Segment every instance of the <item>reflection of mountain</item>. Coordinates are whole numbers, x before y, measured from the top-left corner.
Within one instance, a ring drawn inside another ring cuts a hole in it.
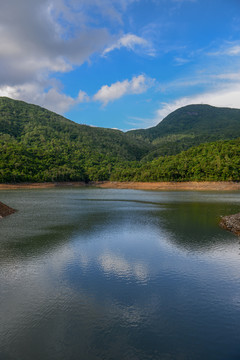
[[[234,237],[217,227],[218,216],[236,211],[237,205],[231,206],[232,197],[228,197],[228,202],[204,202],[204,196],[173,192],[169,193],[113,190],[53,189],[55,190],[12,192],[7,194],[12,205],[19,209],[17,213],[1,222],[0,263],[1,304],[0,353],[7,349],[9,355],[1,358],[22,359],[115,359],[185,359],[189,358],[210,359],[229,359],[226,353],[232,348],[236,354],[239,347],[239,258],[234,263],[230,257],[237,246],[228,249],[226,244],[214,257],[205,256],[204,252],[215,247],[217,242],[235,241]],[[196,251],[202,249],[202,253],[193,256],[182,249]],[[208,200],[215,200],[206,195]]]
[[[16,206],[13,199],[12,202],[19,211],[14,216],[14,229],[12,226],[13,220],[9,219],[2,225],[1,232],[2,239],[0,246],[5,255],[10,254],[15,257],[18,256],[40,256],[45,253],[49,252],[66,243],[70,242],[76,238],[81,242],[85,242],[97,236],[108,229],[110,236],[116,232],[116,227],[120,232],[121,224],[131,223],[136,226],[144,222],[149,207],[152,203],[138,200],[134,201],[121,199],[90,198],[80,197],[84,194],[76,195],[77,190],[73,190],[73,193],[69,192],[70,197],[65,197],[65,193],[58,190],[34,191],[24,191],[24,201],[20,197],[15,200]],[[139,211],[145,216],[136,216]],[[94,190],[90,190],[91,195]]]
[[[19,255],[24,256],[34,255],[37,256],[50,251],[59,246],[70,241],[74,236],[74,234],[78,234],[79,238],[81,237],[81,241],[85,241],[85,234],[96,231],[97,226],[107,221],[108,214],[96,213],[89,214],[81,214],[80,218],[76,216],[71,219],[69,217],[68,222],[63,221],[61,225],[61,214],[59,217],[59,224],[53,226],[43,223],[41,229],[41,217],[39,217],[39,227],[32,230],[33,234],[27,232],[25,228],[20,228],[20,234],[22,231],[22,236],[14,236],[10,237],[10,241],[3,241],[1,245],[5,252],[11,253],[14,257]],[[34,230],[38,230],[39,234],[34,234]],[[49,217],[49,222],[51,222],[51,213]],[[54,223],[56,220],[56,216],[54,216]],[[28,226],[26,224],[21,226]]]
[[[165,211],[161,211],[157,214],[155,213],[159,218],[159,226],[163,228],[170,235],[169,240],[179,247],[192,251],[203,250],[207,250],[218,243],[222,243],[226,242],[226,236],[229,241],[237,241],[232,235],[225,232],[218,226],[218,223],[221,215],[227,213],[236,212],[239,206],[235,205],[235,206],[217,203],[185,202],[187,203],[178,203],[171,205],[167,205]]]
[[[230,241],[236,239],[218,227],[219,216],[239,212],[238,205],[231,206],[229,202],[223,203],[198,202],[198,198],[194,201],[184,201],[175,193],[164,194],[152,192],[147,193],[139,192],[119,191],[87,190],[78,192],[78,190],[63,191],[59,190],[45,191],[25,191],[23,200],[19,197],[15,202],[11,199],[12,205],[20,210],[11,218],[5,219],[1,228],[1,248],[4,253],[13,256],[41,255],[77,238],[79,242],[94,241],[94,237],[107,233],[109,237],[114,237],[123,231],[128,231],[132,234],[134,228],[140,242],[148,242],[148,238],[144,238],[147,230],[149,236],[158,230],[161,238],[165,237],[169,241],[178,246],[192,251],[208,249],[217,243],[224,242],[226,238]],[[132,248],[138,246],[136,240],[133,235],[130,241]],[[12,228],[12,219],[14,219],[14,228]],[[137,230],[143,229],[142,233]],[[177,197],[176,202],[173,196]]]

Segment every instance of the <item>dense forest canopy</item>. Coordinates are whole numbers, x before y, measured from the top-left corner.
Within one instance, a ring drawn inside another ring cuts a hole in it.
[[[77,124],[61,116],[40,107],[0,96],[0,182],[86,181],[108,180],[129,181],[150,181],[223,180],[240,181],[240,139],[240,109],[217,108],[207,105],[190,105],[179,109],[170,114],[156,126],[145,130],[136,130],[125,133],[117,130],[93,127]]]

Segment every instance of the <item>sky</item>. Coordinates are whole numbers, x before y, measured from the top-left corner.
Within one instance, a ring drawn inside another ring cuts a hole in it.
[[[123,131],[154,126],[170,113],[180,107],[190,104],[209,104],[214,106],[240,108],[240,0],[19,0],[0,0],[0,96],[6,96],[42,106],[81,124],[119,129]]]

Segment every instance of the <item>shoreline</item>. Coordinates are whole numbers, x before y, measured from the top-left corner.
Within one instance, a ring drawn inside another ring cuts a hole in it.
[[[235,191],[240,190],[240,182],[222,181],[190,182],[128,182],[106,181],[99,181],[97,182],[92,182],[88,183],[82,182],[57,182],[35,183],[28,183],[6,184],[0,184],[0,190],[19,189],[42,189],[62,187],[92,187],[118,189],[127,189],[146,190],[173,191],[177,190],[184,191]]]
[[[240,213],[235,214],[222,217],[219,223],[220,226],[224,229],[229,231],[238,236],[240,236]]]

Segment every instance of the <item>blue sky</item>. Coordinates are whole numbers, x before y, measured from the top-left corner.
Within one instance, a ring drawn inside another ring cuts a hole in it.
[[[154,126],[172,111],[187,104],[202,103],[219,106],[240,108],[240,0],[47,0],[9,0],[1,4],[0,23],[0,96],[7,96],[40,105],[61,114],[78,123],[124,130]]]

